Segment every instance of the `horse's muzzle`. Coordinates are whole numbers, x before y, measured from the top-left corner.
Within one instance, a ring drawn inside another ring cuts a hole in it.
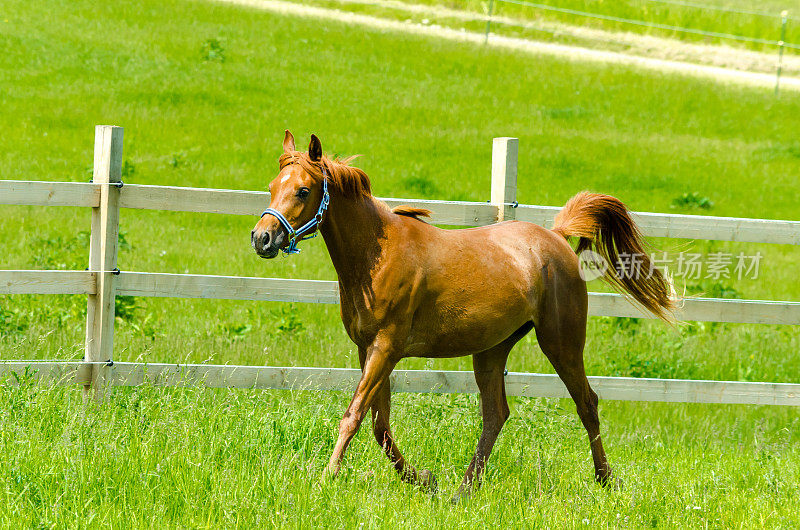
[[[267,259],[275,258],[279,252],[279,246],[283,236],[273,237],[265,230],[259,231],[253,230],[251,233],[251,245],[252,247],[260,257]]]

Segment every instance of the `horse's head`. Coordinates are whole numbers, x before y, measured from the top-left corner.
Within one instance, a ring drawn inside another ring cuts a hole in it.
[[[318,138],[312,134],[308,154],[296,152],[293,135],[286,129],[283,146],[284,153],[281,157],[281,168],[277,176],[269,185],[271,200],[269,206],[251,232],[251,245],[261,258],[273,258],[282,250],[294,253],[296,243],[316,230],[327,205],[327,190],[322,162],[322,147]]]

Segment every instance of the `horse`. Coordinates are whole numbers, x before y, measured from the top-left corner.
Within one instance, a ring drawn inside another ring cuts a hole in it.
[[[293,135],[286,129],[277,177],[269,183],[270,204],[251,232],[251,246],[261,258],[274,258],[281,251],[294,254],[300,241],[321,233],[338,277],[342,322],[349,337],[357,347],[362,374],[353,396],[339,424],[337,441],[322,477],[334,477],[339,471],[345,450],[370,409],[374,436],[403,480],[434,492],[437,480],[431,470],[418,470],[404,459],[390,428],[390,374],[401,359],[409,357],[443,358],[471,355],[475,379],[479,390],[482,431],[477,446],[454,500],[469,496],[480,483],[487,460],[509,414],[503,376],[510,350],[529,332],[534,329],[538,343],[566,387],[589,438],[595,480],[603,486],[622,487],[607,460],[600,435],[597,396],[587,380],[583,361],[588,303],[586,283],[582,277],[578,254],[589,248],[608,262],[603,278],[655,316],[668,320],[674,307],[670,281],[651,262],[643,248],[645,241],[623,202],[609,195],[582,192],[570,199],[556,217],[552,230],[519,220],[466,229],[441,229],[422,220],[432,212],[403,205],[392,209],[372,195],[370,180],[364,171],[350,165],[352,158],[341,159],[324,156],[320,140],[312,134],[307,152],[297,152]],[[629,274],[617,265],[623,255],[637,256],[646,276]],[[578,238],[577,250],[568,241]]]

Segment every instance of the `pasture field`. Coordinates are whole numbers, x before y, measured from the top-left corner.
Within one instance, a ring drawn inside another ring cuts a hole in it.
[[[571,35],[571,31],[557,31],[569,28],[592,29],[664,37],[699,44],[723,44],[730,47],[777,53],[776,45],[717,37],[708,33],[720,33],[770,41],[779,41],[781,33],[781,12],[787,9],[789,16],[786,27],[785,42],[800,44],[800,3],[796,0],[703,0],[695,1],[673,0],[619,0],[611,2],[600,0],[493,0],[492,16],[514,20],[514,24],[492,23],[491,31],[497,34],[588,46],[598,46],[587,36]],[[419,5],[461,11],[482,16],[488,14],[489,0],[398,0],[402,3],[376,0],[290,0],[302,3],[385,17],[391,17],[418,22],[427,19],[433,23],[481,32],[485,31],[485,20],[468,20],[442,12],[431,18],[431,14],[409,12],[406,5]],[[680,27],[705,32],[701,34],[658,27],[653,25]],[[604,47],[616,47],[612,37]],[[614,19],[634,20],[640,23],[633,24]],[[593,14],[603,18],[581,15],[576,12]],[[795,54],[799,51],[787,48],[786,52]],[[523,5],[527,2],[537,6]]]
[[[35,2],[7,0],[0,21],[0,179],[89,180],[95,123],[125,126],[124,181],[132,183],[263,190],[275,173],[284,127],[305,139],[314,131],[328,152],[365,154],[358,162],[372,178],[377,196],[488,200],[492,136],[520,137],[519,202],[558,205],[583,188],[615,194],[635,210],[798,219],[800,99],[788,92],[777,100],[771,92],[613,66],[589,65],[298,18],[206,2],[144,0],[101,5],[87,0]],[[588,445],[570,401],[518,399],[491,461],[488,483],[470,503],[452,508],[446,501],[468,462],[480,426],[475,396],[397,396],[393,417],[400,444],[411,461],[437,472],[443,494],[433,500],[396,480],[366,428],[350,446],[344,476],[329,484],[317,484],[348,397],[341,393],[120,389],[101,408],[84,413],[79,391],[25,385],[0,388],[0,520],[4,526],[230,526],[322,524],[331,526],[528,524],[534,526],[797,526],[800,427],[796,409],[603,402],[600,411],[606,447],[627,486],[622,492],[604,492],[592,484]],[[117,303],[116,360],[353,367],[358,363],[333,306],[246,302],[124,298]],[[793,327],[688,323],[673,327],[631,319],[590,318],[586,357],[589,374],[800,383],[800,337]],[[249,232],[256,218],[124,210],[119,265],[122,270],[329,279],[336,278],[320,239],[304,243],[301,255],[264,263],[249,248]],[[88,264],[87,209],[1,206],[0,213],[1,268],[82,269]],[[82,357],[85,296],[5,296],[0,299],[0,357],[7,359],[73,359]],[[800,300],[796,246],[657,240],[659,248],[700,252],[762,252],[759,280],[703,279],[688,282],[687,292],[729,297]],[[523,340],[511,356],[508,370],[552,372],[532,339]],[[469,358],[442,361],[408,360],[400,368],[470,369]]]
[[[496,445],[482,489],[467,502],[454,506],[449,502],[472,455],[480,429],[476,396],[397,395],[393,412],[393,426],[408,460],[436,472],[441,492],[435,497],[400,482],[368,429],[362,429],[351,444],[341,474],[331,483],[319,480],[333,446],[338,417],[350,398],[342,393],[209,391],[142,388],[117,390],[103,406],[85,411],[78,390],[23,388],[0,387],[0,455],[0,525],[8,528],[97,527],[142,528],[388,528],[554,528],[797,527],[800,473],[797,411],[785,408],[677,405],[673,404],[604,403],[601,408],[607,449],[626,485],[622,491],[604,491],[594,483],[585,432],[576,419],[572,402],[553,400],[511,400],[512,415]]]

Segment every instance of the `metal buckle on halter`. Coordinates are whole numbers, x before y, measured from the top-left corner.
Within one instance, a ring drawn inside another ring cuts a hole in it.
[[[261,215],[261,217],[268,214],[276,217],[287,232],[289,239],[289,245],[281,250],[287,255],[292,254],[299,253],[300,249],[297,248],[297,244],[302,241],[316,237],[318,233],[316,231],[309,235],[302,235],[306,232],[319,226],[330,202],[330,197],[327,184],[327,175],[323,166],[322,170],[323,180],[323,195],[317,212],[313,218],[305,224],[296,230],[291,225],[282,213],[272,208],[267,208]]]

